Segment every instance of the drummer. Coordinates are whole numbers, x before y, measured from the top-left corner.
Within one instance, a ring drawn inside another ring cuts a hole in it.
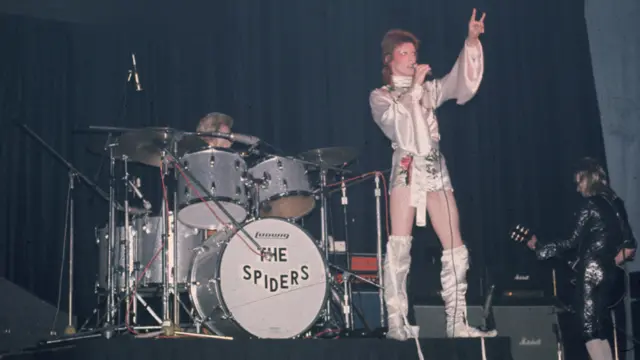
[[[218,112],[214,112],[208,114],[199,120],[196,132],[211,132],[230,133],[234,123],[234,119],[228,115]],[[232,142],[226,139],[206,136],[201,137],[209,146],[219,148],[231,148]]]

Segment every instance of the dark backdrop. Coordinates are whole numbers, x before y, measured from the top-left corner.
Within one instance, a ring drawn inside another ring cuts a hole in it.
[[[545,270],[524,247],[510,243],[506,233],[511,225],[522,220],[540,229],[543,235],[561,235],[575,197],[569,167],[580,155],[603,156],[603,147],[583,13],[583,1],[500,2],[496,1],[356,1],[218,2],[172,16],[160,1],[143,16],[99,25],[63,23],[8,15],[0,17],[0,119],[2,128],[1,157],[4,171],[0,190],[0,274],[54,303],[56,299],[61,259],[68,171],[14,124],[25,123],[89,177],[107,191],[107,165],[101,154],[87,150],[104,142],[104,136],[74,133],[91,125],[139,127],[164,125],[192,131],[201,115],[217,110],[236,117],[235,131],[256,135],[292,155],[315,147],[352,146],[362,149],[360,157],[351,168],[356,174],[389,168],[391,148],[371,118],[368,105],[369,92],[381,84],[380,39],[388,28],[401,27],[415,32],[422,40],[420,59],[433,65],[435,77],[444,75],[451,67],[463,44],[472,7],[486,12],[485,75],[477,97],[461,108],[450,101],[439,110],[442,145],[453,179],[461,215],[463,235],[471,250],[470,297],[477,301],[490,281],[508,289],[515,274],[539,275],[549,285]],[[85,186],[79,186],[76,196],[76,305],[82,316],[94,308],[93,293],[97,255],[93,227],[106,225],[108,205]],[[374,252],[376,235],[373,180],[349,188],[349,239],[352,252]],[[425,276],[436,243],[431,230],[416,231],[414,286],[417,296],[438,285],[436,270]],[[143,188],[158,209],[159,193],[157,170],[133,165],[130,172],[143,178]],[[131,63],[130,53],[135,51],[144,92],[137,92],[126,82]],[[342,215],[338,213],[339,195],[334,195],[331,225],[337,238],[342,238]],[[319,209],[304,224],[318,237]]]

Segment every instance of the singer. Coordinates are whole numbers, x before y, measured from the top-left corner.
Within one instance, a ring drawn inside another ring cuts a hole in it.
[[[370,103],[373,119],[390,141],[394,150],[390,183],[390,202],[391,234],[388,240],[384,265],[385,300],[388,316],[388,338],[403,340],[417,336],[417,327],[410,326],[407,319],[408,307],[406,284],[411,262],[410,250],[413,238],[412,234],[414,218],[417,226],[425,227],[427,211],[443,248],[441,277],[442,291],[446,315],[446,333],[448,337],[466,337],[497,336],[496,331],[484,332],[467,325],[466,312],[466,274],[469,264],[467,248],[462,241],[459,226],[459,216],[451,182],[444,158],[439,150],[440,135],[434,110],[447,100],[456,99],[457,104],[462,105],[472,99],[477,92],[483,76],[483,49],[478,36],[484,32],[485,13],[478,21],[475,8],[468,25],[468,35],[463,48],[451,71],[443,78],[425,81],[425,77],[431,70],[429,65],[417,63],[416,54],[420,41],[411,33],[401,30],[389,30],[382,40],[383,86],[372,91],[370,95]]]
[[[573,249],[578,249],[579,262],[576,267],[577,273],[576,293],[574,308],[580,322],[582,334],[588,352],[592,360],[608,360],[613,358],[605,327],[611,323],[607,308],[608,296],[615,279],[615,266],[630,260],[635,256],[637,242],[629,225],[624,203],[609,186],[606,172],[595,159],[585,158],[580,161],[574,174],[577,191],[584,197],[584,201],[577,215],[572,234],[566,239],[539,242],[535,234],[527,244],[534,251],[539,259],[548,259]]]
[[[211,132],[230,133],[234,123],[234,119],[228,115],[222,113],[214,112],[208,114],[200,119],[196,131],[199,132]],[[232,142],[226,139],[211,137],[201,137],[210,147],[227,148],[231,147]]]

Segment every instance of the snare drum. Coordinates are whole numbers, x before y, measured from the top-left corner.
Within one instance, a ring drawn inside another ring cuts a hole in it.
[[[303,164],[294,160],[281,157],[273,156],[266,159],[260,162],[249,170],[250,175],[261,182],[259,189],[260,217],[279,217],[287,219],[297,219],[306,215],[314,209],[315,205],[315,200],[305,168]]]
[[[283,219],[267,218],[247,223],[243,229],[272,256],[263,258],[253,244],[242,231],[227,231],[217,232],[196,251],[189,276],[189,294],[197,314],[205,327],[221,336],[233,336],[278,339],[293,338],[305,332],[316,323],[325,306],[328,294],[327,267],[321,252],[312,238],[304,229]]]
[[[246,162],[240,155],[228,149],[209,148],[197,152],[185,154],[181,159],[182,166],[191,173],[195,179],[211,193],[213,200],[187,174],[188,182],[182,174],[178,178],[178,204],[179,208],[178,217],[179,221],[191,227],[201,229],[217,229],[231,222],[229,218],[216,204],[213,199],[217,200],[227,211],[236,222],[240,223],[245,220],[248,213],[248,198],[244,182],[247,170]]]

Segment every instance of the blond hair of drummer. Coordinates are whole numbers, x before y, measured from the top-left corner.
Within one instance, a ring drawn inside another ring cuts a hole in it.
[[[213,112],[200,119],[197,128],[196,132],[211,132],[230,133],[234,123],[234,119],[228,115],[221,113]],[[210,147],[227,148],[231,147],[232,142],[226,139],[204,136],[202,138]]]

